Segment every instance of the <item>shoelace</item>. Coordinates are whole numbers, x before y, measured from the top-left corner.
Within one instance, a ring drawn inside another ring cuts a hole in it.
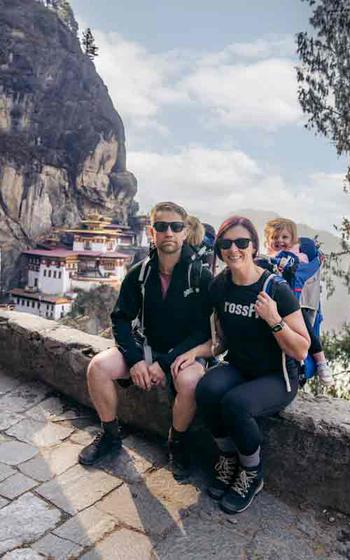
[[[234,457],[230,457],[220,456],[218,463],[216,463],[215,468],[217,475],[217,479],[221,481],[226,484],[230,482],[235,469],[236,462]]]
[[[232,486],[232,490],[238,493],[241,497],[245,497],[245,496],[248,491],[251,484],[255,479],[257,475],[257,471],[248,471],[241,469],[237,478]]]

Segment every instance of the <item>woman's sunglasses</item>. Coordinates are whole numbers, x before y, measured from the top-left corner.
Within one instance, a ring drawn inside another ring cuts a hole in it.
[[[233,243],[234,243],[237,248],[240,249],[245,249],[248,247],[249,243],[252,240],[249,238],[238,238],[233,240],[226,238],[220,238],[217,242],[217,244],[218,248],[222,250],[226,250],[230,249]]]
[[[180,221],[169,222],[163,221],[158,221],[153,224],[153,228],[159,233],[165,233],[168,229],[170,226],[171,231],[175,233],[180,233],[185,227],[185,223]]]

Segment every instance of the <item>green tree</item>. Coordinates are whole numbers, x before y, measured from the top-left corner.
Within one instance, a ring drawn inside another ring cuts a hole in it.
[[[300,32],[297,36],[297,49],[300,59],[300,63],[297,68],[297,79],[299,84],[298,95],[303,112],[309,117],[306,127],[329,139],[334,146],[338,155],[350,156],[350,7],[349,0],[301,0],[307,2],[313,11],[310,20],[311,30]],[[350,274],[348,269],[341,266],[341,260],[343,256],[350,253],[350,220],[344,216],[342,223],[337,228],[342,236],[342,246],[340,252],[331,255],[326,264],[329,279],[333,272],[341,277],[348,286],[350,286]],[[350,182],[350,166],[348,168],[344,183],[344,190],[349,192]]]
[[[95,40],[92,33],[90,28],[87,28],[83,33],[82,43],[84,50],[85,54],[87,54],[92,61],[97,55],[98,57],[98,48],[95,44]]]

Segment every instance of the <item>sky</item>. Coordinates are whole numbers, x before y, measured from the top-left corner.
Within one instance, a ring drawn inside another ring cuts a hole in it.
[[[343,215],[349,215],[350,197],[343,192],[343,179],[346,169],[346,160],[337,157],[334,147],[326,140],[305,129],[306,118],[298,105],[295,67],[297,63],[295,33],[308,29],[310,9],[307,3],[300,0],[183,0],[130,0],[126,2],[107,0],[69,0],[81,30],[91,27],[99,50],[94,65],[108,88],[112,100],[124,123],[126,136],[127,168],[137,176],[140,211],[146,212],[159,200],[173,200],[185,206],[188,211],[217,225],[227,216],[244,208],[271,211],[317,228],[334,232],[333,225],[339,223]]]

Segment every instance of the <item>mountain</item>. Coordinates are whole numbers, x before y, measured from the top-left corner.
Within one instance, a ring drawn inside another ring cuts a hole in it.
[[[98,75],[90,58],[82,52],[76,33],[77,25],[67,0],[0,0],[0,247],[2,251],[2,273],[3,287],[8,288],[17,283],[18,259],[21,250],[35,246],[36,241],[53,227],[76,225],[89,211],[98,211],[124,223],[138,209],[134,199],[137,189],[136,179],[126,168],[125,134],[122,120],[114,108],[106,87]]]

